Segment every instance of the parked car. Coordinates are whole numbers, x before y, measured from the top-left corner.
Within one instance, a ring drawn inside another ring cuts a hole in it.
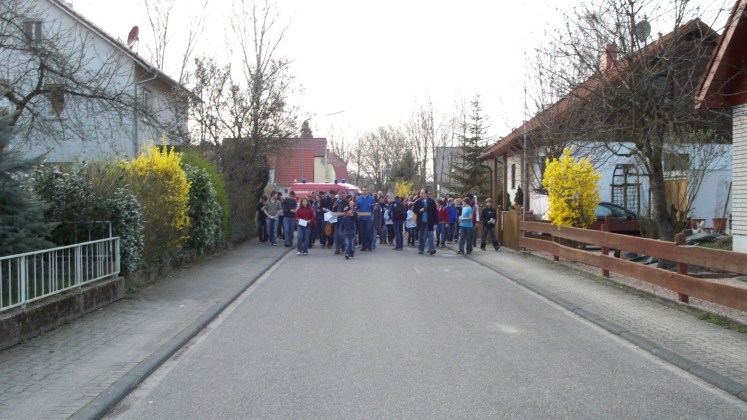
[[[608,214],[611,221],[638,220],[639,218],[638,214],[619,205],[608,202],[601,202],[598,206],[595,211],[598,221],[603,221]]]

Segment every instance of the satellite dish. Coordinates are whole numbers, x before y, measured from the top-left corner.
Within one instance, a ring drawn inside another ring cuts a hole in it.
[[[132,47],[135,42],[138,41],[139,37],[139,27],[137,26],[133,26],[128,35],[127,42],[128,47]]]
[[[638,22],[635,26],[636,36],[639,42],[645,43],[649,36],[651,31],[651,26],[645,17],[642,21]]]

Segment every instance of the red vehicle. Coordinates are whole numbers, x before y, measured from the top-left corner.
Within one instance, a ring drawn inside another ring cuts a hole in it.
[[[294,192],[297,200],[306,197],[311,197],[313,193],[317,193],[320,191],[324,191],[328,192],[332,190],[336,191],[343,190],[348,194],[360,193],[360,187],[347,183],[295,183],[290,186],[289,193]]]

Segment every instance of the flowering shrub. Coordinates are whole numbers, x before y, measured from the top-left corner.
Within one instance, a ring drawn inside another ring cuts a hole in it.
[[[152,146],[134,160],[125,164],[132,189],[142,206],[145,224],[145,234],[144,257],[147,263],[151,263],[168,256],[182,247],[188,237],[190,222],[188,212],[189,190],[190,186],[185,173],[180,166],[181,155],[167,146],[160,148]]]
[[[562,226],[587,227],[596,220],[595,210],[601,200],[598,183],[600,176],[591,164],[588,158],[575,159],[570,156],[571,150],[566,148],[560,159],[555,158],[551,161],[546,160],[546,169],[544,175],[543,184],[549,195],[548,219],[555,225]]]
[[[413,186],[413,182],[408,180],[402,179],[398,179],[395,183],[395,195],[402,197],[404,199],[412,190]]]
[[[207,248],[217,245],[221,238],[222,209],[217,199],[216,191],[211,179],[206,170],[186,163],[183,168],[190,183],[189,198],[189,216],[190,220],[189,241],[189,246],[201,253]]]
[[[113,236],[120,236],[121,268],[122,272],[133,272],[142,265],[143,238],[143,222],[140,204],[127,186],[123,169],[118,165],[111,163],[84,164],[63,171],[55,167],[42,166],[35,172],[33,187],[37,196],[48,204],[45,216],[47,220],[61,222],[54,232],[52,238],[57,245],[71,244],[108,237],[108,224],[101,222],[110,222]]]

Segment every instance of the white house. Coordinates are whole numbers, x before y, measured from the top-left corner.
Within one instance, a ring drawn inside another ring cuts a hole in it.
[[[160,143],[164,133],[171,141],[187,132],[187,92],[179,84],[146,61],[121,40],[109,34],[79,13],[68,3],[58,0],[6,0],[0,6],[4,18],[0,26],[0,113],[20,111],[13,146],[35,155],[45,153],[48,162],[66,162],[136,156],[148,142]]]
[[[732,110],[733,166],[734,175],[731,194],[733,198],[732,229],[734,251],[747,252],[747,65],[744,60],[747,55],[747,0],[737,0],[734,5],[726,27],[712,56],[700,85],[697,107]]]

